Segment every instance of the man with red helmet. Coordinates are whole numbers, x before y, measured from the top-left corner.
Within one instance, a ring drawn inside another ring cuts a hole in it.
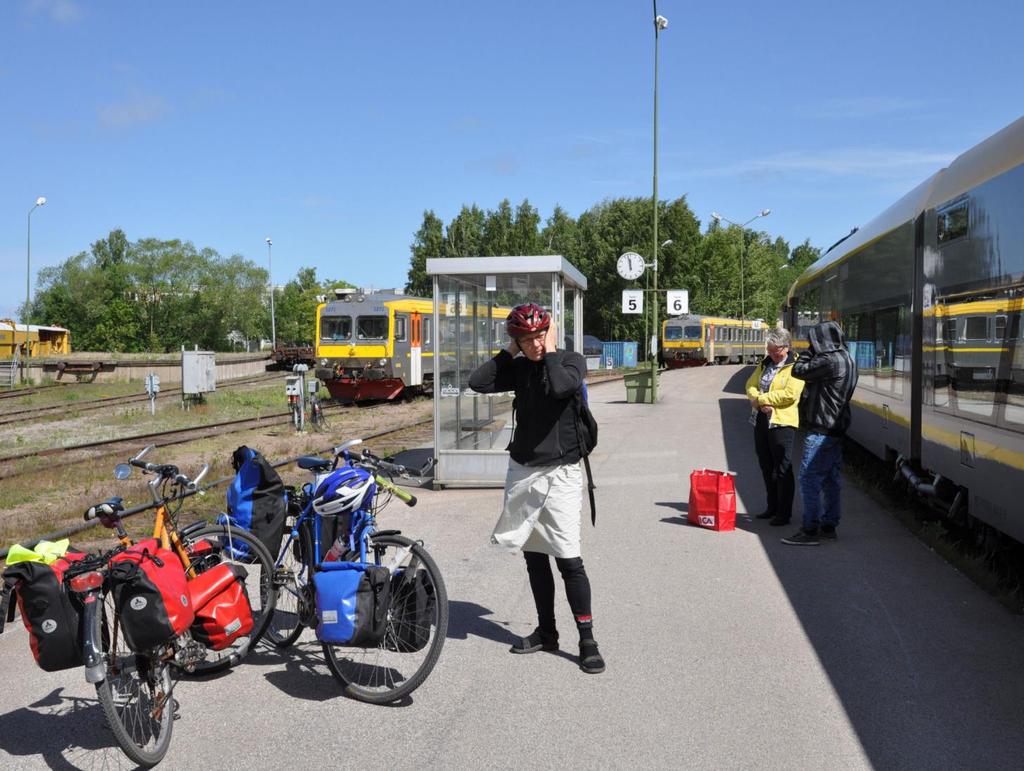
[[[579,353],[557,350],[555,329],[549,312],[533,302],[515,307],[507,316],[506,327],[511,343],[470,375],[470,388],[481,393],[515,391],[513,428],[503,510],[492,535],[492,542],[511,550],[523,550],[538,617],[538,627],[510,649],[514,654],[559,649],[554,609],[555,584],[549,558],[553,556],[561,574],[579,634],[580,668],[587,673],[602,673],[606,667],[593,634],[590,585],[581,556],[580,533],[582,482],[579,415],[576,400],[586,374],[586,361]]]

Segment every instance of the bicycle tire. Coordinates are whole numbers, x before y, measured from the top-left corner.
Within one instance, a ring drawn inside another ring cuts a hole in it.
[[[278,649],[288,648],[296,642],[305,628],[302,618],[313,611],[303,606],[312,600],[307,590],[309,572],[307,566],[315,561],[311,559],[312,545],[308,528],[303,525],[294,540],[287,536],[283,539],[281,551],[275,564],[274,583],[276,596],[274,609],[266,631],[266,639]]]
[[[225,670],[237,664],[254,649],[265,633],[274,609],[276,594],[273,589],[274,561],[261,541],[248,531],[219,525],[208,525],[188,535],[185,545],[186,550],[191,551],[197,542],[206,541],[214,545],[214,550],[196,560],[198,573],[225,561],[240,565],[247,571],[246,587],[253,615],[253,628],[250,634],[237,640],[225,649],[218,651],[208,648],[205,659],[194,666],[194,672],[198,674],[211,674]],[[243,543],[248,557],[238,557],[224,546],[230,536],[231,544]]]
[[[383,557],[374,552],[375,563],[389,566],[394,577],[400,568],[404,575],[411,576],[421,569],[425,572],[434,600],[428,626],[428,642],[419,651],[403,651],[396,631],[402,623],[394,603],[389,607],[386,637],[378,646],[371,648],[355,648],[322,643],[324,657],[333,675],[342,685],[346,695],[357,700],[374,704],[388,704],[406,697],[422,684],[435,666],[446,638],[448,619],[448,600],[443,580],[435,561],[419,543],[401,535],[384,535],[371,538],[371,545],[384,547]],[[397,563],[390,563],[405,550]]]
[[[171,741],[176,705],[171,695],[172,687],[169,665],[160,661],[151,669],[152,659],[129,651],[121,635],[113,642],[106,619],[113,616],[113,603],[105,601],[103,611],[94,613],[96,627],[93,639],[102,641],[106,673],[104,679],[95,685],[96,690],[106,721],[123,752],[134,762],[143,767],[149,768],[159,764],[166,754]],[[140,666],[147,673],[143,679],[140,673]],[[153,709],[158,711],[157,720],[153,719]]]

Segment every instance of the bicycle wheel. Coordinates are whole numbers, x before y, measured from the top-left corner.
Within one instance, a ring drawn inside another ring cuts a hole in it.
[[[275,566],[274,585],[276,596],[275,606],[265,636],[275,647],[283,649],[295,643],[313,613],[312,599],[308,589],[308,569],[304,566],[313,562],[310,556],[312,549],[308,528],[302,526],[296,538],[285,537]]]
[[[262,542],[248,531],[220,525],[209,525],[189,535],[185,544],[186,551],[196,556],[193,562],[196,575],[225,562],[242,566],[246,572],[246,587],[253,617],[253,629],[249,635],[238,638],[230,646],[218,651],[208,648],[205,659],[196,665],[195,672],[205,674],[221,671],[237,664],[254,648],[267,629],[275,605],[276,595],[273,585],[274,567],[273,559]]]
[[[106,720],[119,746],[132,761],[147,768],[157,765],[165,756],[171,740],[176,704],[171,696],[172,686],[169,665],[134,653],[127,648],[123,635],[119,634],[112,640],[115,626],[112,622],[115,618],[112,596],[105,598],[103,611],[95,614],[97,627],[94,638],[102,641],[106,666],[106,677],[95,686]]]
[[[376,564],[387,566],[391,573],[391,597],[385,638],[378,646],[371,648],[354,648],[322,643],[325,659],[333,675],[343,685],[345,694],[360,701],[376,704],[387,704],[405,697],[422,684],[435,665],[446,638],[448,619],[448,602],[446,590],[438,566],[422,546],[410,539],[399,535],[380,535],[371,540]],[[409,598],[414,589],[427,599],[425,607],[413,612]]]

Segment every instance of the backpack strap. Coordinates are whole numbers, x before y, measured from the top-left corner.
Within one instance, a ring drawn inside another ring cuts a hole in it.
[[[6,623],[13,622],[16,606],[14,601],[15,593],[16,580],[5,576],[2,584],[0,584],[0,634],[2,634]]]
[[[587,476],[588,495],[590,503],[592,526],[596,526],[596,504],[594,492],[596,487],[594,484],[589,459],[589,455],[584,445],[581,434],[582,412],[584,404],[583,390],[586,384],[581,383],[581,387],[576,392],[574,396],[576,411],[575,427],[578,445]]]

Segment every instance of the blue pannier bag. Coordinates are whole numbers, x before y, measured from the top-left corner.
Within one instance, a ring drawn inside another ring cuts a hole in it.
[[[316,638],[323,642],[354,647],[374,647],[381,643],[385,635],[390,592],[391,577],[388,568],[367,563],[338,561],[321,563],[314,575],[317,619]]]
[[[242,445],[233,452],[232,461],[236,474],[228,488],[226,496],[228,513],[217,518],[218,524],[227,525],[249,531],[265,545],[273,559],[277,557],[283,535],[287,511],[287,499],[283,482],[274,468],[258,451]],[[241,542],[231,546],[234,558],[243,559],[250,558],[248,547]]]

